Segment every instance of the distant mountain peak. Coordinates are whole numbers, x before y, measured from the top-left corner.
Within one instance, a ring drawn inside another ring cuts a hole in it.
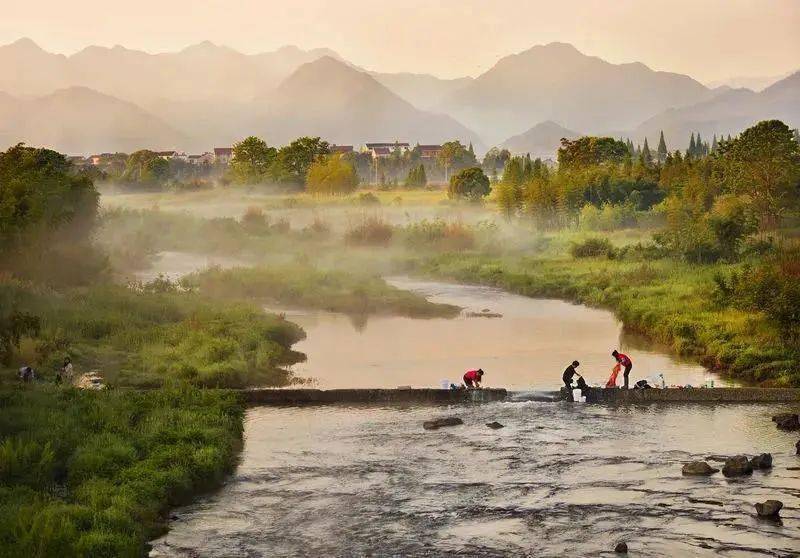
[[[43,52],[43,49],[35,42],[31,39],[27,37],[23,37],[11,43],[7,46],[18,50],[22,50],[39,52]]]

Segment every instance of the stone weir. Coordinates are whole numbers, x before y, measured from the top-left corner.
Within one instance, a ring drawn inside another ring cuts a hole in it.
[[[243,396],[248,405],[281,405],[288,406],[334,404],[441,404],[480,403],[503,400],[507,397],[507,389],[456,390],[434,389],[400,389],[332,389],[328,390],[312,389],[257,389],[243,390]]]
[[[687,402],[757,403],[782,402],[800,402],[800,389],[794,388],[768,388],[746,387],[735,387],[731,388],[700,388],[632,389],[626,390],[617,388],[613,389],[591,388],[587,396],[587,403],[640,403],[663,402],[676,403]],[[561,394],[562,400],[571,400],[571,396],[562,387]]]

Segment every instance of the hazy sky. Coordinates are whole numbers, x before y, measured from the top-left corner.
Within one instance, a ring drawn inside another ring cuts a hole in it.
[[[411,71],[431,73],[444,77],[476,75],[490,67],[501,56],[552,41],[570,42],[584,52],[615,62],[641,61],[656,69],[686,73],[702,81],[739,76],[772,76],[800,68],[800,0],[393,0],[382,2],[335,0],[274,1],[270,0],[125,0],[44,0],[24,2],[0,0],[0,43],[7,43],[27,35],[47,50],[69,54],[91,44],[110,46],[116,44],[152,52],[175,50],[206,39],[250,53],[274,49],[290,43],[304,48],[328,46],[359,66],[382,71]]]

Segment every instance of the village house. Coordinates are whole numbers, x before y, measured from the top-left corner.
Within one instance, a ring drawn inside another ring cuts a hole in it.
[[[334,145],[336,144],[330,146],[330,152],[336,154],[346,154],[353,153],[354,149],[353,145]]]
[[[420,157],[423,159],[436,159],[441,151],[442,147],[441,145],[419,145],[418,147],[420,151]]]
[[[410,151],[410,144],[406,142],[389,142],[385,143],[366,143],[364,151],[372,154],[373,159],[389,157],[395,150],[400,150],[400,153],[404,155]]]
[[[214,150],[214,161],[215,163],[227,165],[231,161],[233,149],[229,147],[225,147],[221,148],[217,147]]]
[[[214,163],[215,157],[213,153],[209,152],[205,152],[201,154],[189,155],[187,159],[190,164],[196,165],[209,164],[209,165]]]

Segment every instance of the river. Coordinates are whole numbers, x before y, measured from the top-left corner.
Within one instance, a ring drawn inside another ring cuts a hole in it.
[[[525,400],[449,407],[381,407],[251,408],[246,415],[244,447],[239,467],[222,489],[174,512],[167,535],[153,542],[153,557],[358,556],[566,556],[613,555],[614,544],[623,539],[638,556],[795,556],[800,546],[800,489],[794,445],[797,436],[777,431],[769,416],[788,408],[780,405],[691,405],[601,406]],[[373,317],[364,322],[325,312],[288,311],[288,318],[304,326],[309,338],[295,347],[310,358],[294,371],[324,387],[435,386],[442,380],[456,381],[464,369],[480,366],[487,371],[486,384],[522,391],[556,388],[565,364],[577,357],[590,384],[606,381],[612,348],[619,347],[634,358],[634,378],[664,373],[668,383],[699,385],[709,375],[701,366],[681,361],[638,338],[625,335],[611,313],[557,301],[522,298],[495,289],[393,278],[391,283],[467,309],[455,320]],[[775,469],[742,479],[682,477],[682,463],[717,455],[773,453]],[[770,498],[784,501],[783,524],[755,519],[753,503]],[[462,417],[465,425],[433,432],[422,430],[422,421],[442,414]],[[503,316],[495,318],[466,317],[486,309]],[[484,424],[496,420],[506,427],[491,431]]]

